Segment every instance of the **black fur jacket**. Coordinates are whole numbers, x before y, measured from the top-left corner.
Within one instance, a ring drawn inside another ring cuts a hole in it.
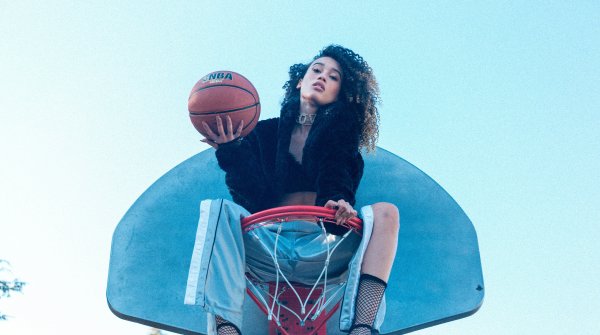
[[[272,118],[258,122],[254,130],[245,137],[219,146],[216,153],[219,166],[226,172],[226,183],[234,201],[252,213],[277,206],[284,194],[283,183],[289,171],[289,149],[292,131],[299,111],[283,107],[280,118]],[[355,202],[355,194],[363,173],[364,163],[359,150],[360,127],[355,112],[335,103],[319,110],[306,140],[301,165],[309,184],[317,194],[315,206],[322,206],[329,200],[338,200],[343,199],[354,206]]]

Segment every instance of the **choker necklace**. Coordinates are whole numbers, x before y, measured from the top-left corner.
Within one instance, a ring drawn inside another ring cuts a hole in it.
[[[297,116],[296,122],[301,125],[312,125],[316,116],[316,114],[301,113],[298,117]]]

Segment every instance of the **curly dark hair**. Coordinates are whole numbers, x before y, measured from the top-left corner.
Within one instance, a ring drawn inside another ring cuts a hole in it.
[[[289,80],[284,84],[285,94],[282,104],[283,108],[299,104],[300,96],[300,90],[296,87],[300,79],[304,77],[310,65],[315,60],[322,57],[331,57],[339,63],[342,71],[342,81],[338,101],[357,112],[357,117],[360,124],[361,133],[359,142],[359,146],[370,151],[374,151],[378,137],[379,115],[377,106],[380,102],[379,89],[377,81],[371,68],[361,56],[349,49],[338,45],[333,44],[323,48],[308,64],[295,64],[290,67],[289,74]]]

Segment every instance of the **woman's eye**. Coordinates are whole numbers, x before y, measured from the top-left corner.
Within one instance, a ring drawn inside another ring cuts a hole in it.
[[[321,71],[321,70],[317,68],[313,68],[313,72],[318,73],[322,72]]]
[[[330,80],[331,79],[334,81],[338,81],[339,80],[338,77],[334,76],[330,76]]]

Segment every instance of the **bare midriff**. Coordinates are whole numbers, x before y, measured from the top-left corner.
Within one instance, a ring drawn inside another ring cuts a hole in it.
[[[316,201],[316,192],[303,191],[301,192],[297,192],[287,193],[283,195],[282,199],[279,204],[279,206],[303,205],[309,205],[314,206]]]

